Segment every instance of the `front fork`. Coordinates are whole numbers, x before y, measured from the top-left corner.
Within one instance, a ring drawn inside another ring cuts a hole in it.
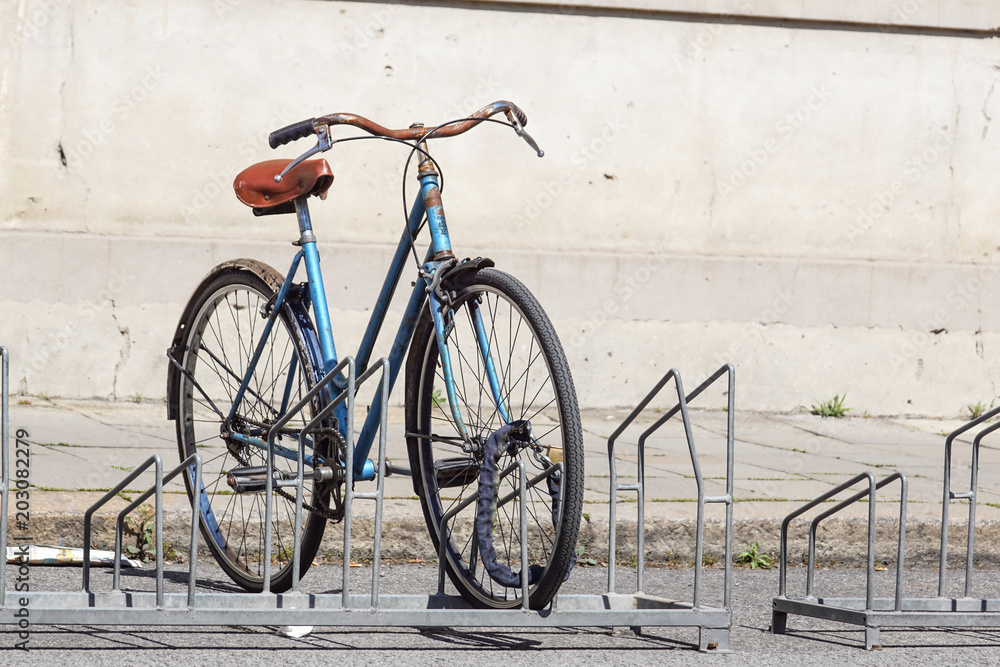
[[[467,448],[472,442],[462,416],[456,390],[450,352],[447,342],[447,337],[454,325],[454,313],[450,308],[445,312],[445,307],[432,290],[428,298],[428,304],[433,321],[449,407],[459,433]]]
[[[477,444],[472,441],[462,415],[461,404],[458,399],[451,353],[448,343],[448,336],[455,326],[455,315],[448,292],[437,287],[443,281],[435,277],[429,289],[428,304],[433,321],[440,359],[450,411],[467,450],[478,449]],[[510,416],[493,359],[489,336],[484,325],[478,296],[473,296],[466,304],[469,317],[476,336],[477,346],[485,368],[491,392],[504,423],[510,423]],[[447,271],[453,265],[449,264],[447,268],[436,267],[435,271]]]
[[[448,346],[448,335],[454,326],[454,314],[449,293],[440,287],[447,278],[447,272],[455,267],[455,257],[452,251],[438,183],[438,175],[433,162],[427,155],[426,142],[421,142],[420,147],[425,157],[419,162],[418,177],[432,239],[432,252],[430,260],[424,268],[428,281],[428,305],[433,320],[435,332],[450,411],[467,450],[478,448],[472,439],[465,424],[457,394],[451,353]],[[494,364],[477,297],[469,301],[468,309],[494,400],[505,423],[509,422],[510,418]]]

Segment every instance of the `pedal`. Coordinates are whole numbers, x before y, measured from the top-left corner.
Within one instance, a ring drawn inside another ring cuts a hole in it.
[[[233,469],[227,474],[227,484],[237,493],[254,493],[266,491],[267,477],[267,466],[253,466]],[[291,480],[295,480],[295,475],[289,472],[278,470],[273,470],[273,488],[279,486],[278,482]]]
[[[439,488],[458,487],[463,487],[478,481],[480,466],[474,459],[465,457],[442,459],[434,462],[435,473]]]

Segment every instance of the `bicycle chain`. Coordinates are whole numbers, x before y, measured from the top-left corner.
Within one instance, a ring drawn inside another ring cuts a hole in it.
[[[333,487],[331,491],[335,506],[333,510],[327,509],[320,506],[314,506],[303,498],[303,508],[310,512],[315,513],[330,521],[339,522],[343,520],[343,508],[340,500],[335,492],[339,486],[339,480],[334,480]],[[331,438],[340,455],[346,453],[346,440],[337,428],[321,428],[312,429],[311,433],[320,437],[325,436]],[[295,497],[278,487],[272,489],[278,494],[293,503],[297,501]],[[250,462],[243,458],[238,452],[230,450],[236,460],[244,467],[251,467]],[[243,422],[268,430],[270,426],[244,417]],[[298,436],[299,432],[286,427],[279,430],[277,434],[282,435]]]

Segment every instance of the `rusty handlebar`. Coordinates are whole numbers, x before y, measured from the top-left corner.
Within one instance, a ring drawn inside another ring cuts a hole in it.
[[[512,102],[502,100],[493,103],[473,113],[464,120],[444,126],[434,131],[433,127],[418,126],[396,130],[389,129],[359,115],[347,113],[337,113],[297,122],[272,132],[269,136],[269,145],[273,148],[316,133],[322,126],[349,125],[357,127],[373,135],[408,141],[422,141],[433,131],[433,138],[449,137],[464,133],[484,120],[499,113],[504,113],[520,135],[525,136],[521,128],[527,124],[527,118],[524,112]]]

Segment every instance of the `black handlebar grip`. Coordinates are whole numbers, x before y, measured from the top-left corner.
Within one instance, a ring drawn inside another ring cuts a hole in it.
[[[512,102],[508,102],[511,111],[517,118],[521,126],[524,127],[527,125],[527,116],[517,105]]]
[[[272,132],[269,136],[269,144],[272,149],[298,139],[315,134],[315,130],[313,124],[313,119],[308,119],[287,126]]]

